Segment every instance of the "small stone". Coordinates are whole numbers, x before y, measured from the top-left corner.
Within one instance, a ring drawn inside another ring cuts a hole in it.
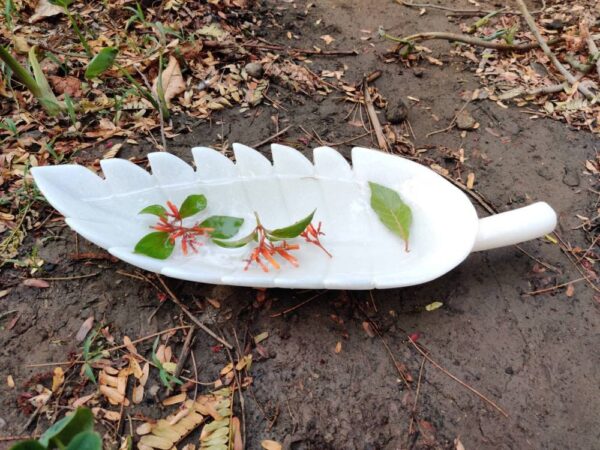
[[[413,68],[413,75],[418,78],[422,78],[424,75],[424,70],[419,68],[415,68],[414,70]]]
[[[510,367],[505,368],[505,373],[509,375],[513,375],[514,373],[514,372],[513,368],[509,366]]]
[[[566,167],[568,168],[565,168],[565,172],[563,178],[563,183],[566,185],[570,187],[576,187],[580,185],[580,179],[578,171],[574,169],[570,168]]]
[[[264,73],[264,70],[261,64],[253,62],[254,63],[250,63],[245,66],[245,71],[252,77],[258,79],[262,77]]]
[[[477,122],[469,112],[464,110],[458,114],[456,120],[456,125],[458,129],[463,130],[475,130]]]
[[[406,103],[401,99],[399,99],[393,103],[391,101],[386,110],[385,116],[388,122],[392,124],[399,124],[407,119],[408,113],[408,107]]]

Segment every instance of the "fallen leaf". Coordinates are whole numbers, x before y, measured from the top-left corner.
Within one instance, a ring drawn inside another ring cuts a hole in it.
[[[92,328],[94,323],[94,316],[91,316],[83,322],[75,337],[76,342],[80,342],[84,341],[89,332]]]
[[[7,378],[7,384],[9,388],[13,388],[15,387],[15,383],[13,378],[12,375],[8,375]]]
[[[281,450],[282,448],[282,444],[272,440],[265,440],[261,441],[261,446],[266,450]]]
[[[185,91],[186,87],[178,61],[175,57],[171,56],[167,66],[162,73],[162,88],[164,93],[164,97],[167,103],[177,95]],[[153,92],[156,96],[158,88],[158,76],[154,81],[152,89]]]
[[[53,373],[52,386],[51,390],[53,391],[51,392],[56,392],[63,383],[65,378],[63,369],[60,367],[55,367]]]
[[[342,349],[342,345],[341,341],[338,341],[336,344],[335,349],[335,353],[338,354],[340,353]]]
[[[475,180],[475,174],[472,172],[470,172],[467,177],[467,181],[466,185],[468,189],[473,189],[474,184]]]
[[[51,3],[47,0],[39,0],[33,15],[30,17],[29,22],[34,23],[44,19],[45,18],[55,16],[64,13],[64,9],[60,7]]]
[[[455,448],[455,450],[465,450],[465,448],[464,446],[458,437],[454,440]]]
[[[327,44],[325,45],[330,45],[335,39],[333,38],[329,35],[323,35],[319,37]]]
[[[375,333],[370,323],[366,321],[365,321],[363,322],[362,323],[362,327],[369,337],[373,338],[375,335]]]
[[[268,332],[264,332],[255,336],[254,339],[255,344],[258,344],[268,338],[269,334]]]
[[[429,304],[425,306],[426,311],[433,311],[438,309],[442,307],[443,305],[443,303],[438,301],[436,301]]]
[[[22,283],[24,286],[40,288],[48,288],[50,285],[47,281],[39,279],[31,278],[27,279],[24,279]]]
[[[184,392],[181,393],[167,398],[162,401],[163,406],[169,406],[180,403],[184,402],[187,398],[187,394]]]
[[[566,296],[570,298],[571,297],[573,296],[575,291],[574,286],[572,283],[570,283],[567,285],[566,292]]]
[[[74,98],[79,98],[83,96],[83,92],[81,82],[78,78],[70,76],[60,76],[52,75],[47,77],[55,93],[59,95],[66,94]]]

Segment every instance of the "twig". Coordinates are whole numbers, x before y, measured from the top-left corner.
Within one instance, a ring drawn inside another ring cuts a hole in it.
[[[368,82],[366,76],[363,81],[363,85],[364,99],[366,109],[373,129],[376,135],[378,145],[380,149],[385,151],[389,151],[389,147],[384,135],[379,119],[375,110],[368,88]]]
[[[477,390],[464,382],[452,374],[446,369],[441,366],[435,361],[414,342],[410,336],[407,337],[409,341],[415,349],[435,367],[449,377],[476,395],[498,411],[503,415],[508,418],[509,414],[502,408],[495,403]]]
[[[229,349],[233,349],[233,346],[223,339],[217,335],[188,310],[186,306],[181,303],[181,302],[172,291],[166,284],[162,278],[163,277],[158,276],[158,279],[171,299],[188,317],[191,320],[200,328],[210,336],[217,341]]]
[[[69,277],[39,277],[38,279],[49,281],[68,281],[89,278],[99,275],[102,272],[100,271],[94,273],[75,276]]]
[[[577,270],[585,279],[588,283],[596,292],[600,292],[600,288],[594,284],[576,261],[571,257],[570,253],[566,244],[562,238],[557,231],[554,231],[553,234],[561,245],[559,245],[560,248]]]
[[[408,434],[407,440],[410,440],[410,436],[412,435],[412,429],[419,396],[424,366],[426,359],[427,358],[423,357],[420,367],[417,385],[415,397],[411,414],[411,417],[409,425]],[[406,448],[409,448],[408,444]]]
[[[371,319],[365,314],[369,321],[373,329],[376,333],[380,339],[392,361],[394,365],[394,367],[406,386],[408,390],[411,390],[411,387],[404,373],[400,369],[399,364],[389,346],[381,334],[375,322]]]
[[[492,42],[470,36],[447,32],[425,32],[415,34],[402,38],[397,38],[386,33],[382,36],[388,39],[397,42],[403,45],[407,45],[416,41],[431,40],[444,40],[456,42],[460,42],[471,45],[503,51],[513,51],[522,52],[531,50],[540,47],[539,43],[535,42],[520,44],[509,44],[497,42]],[[547,45],[552,45],[557,44],[563,41],[564,37],[559,37],[552,40],[548,41]]]
[[[293,48],[267,43],[267,44],[245,43],[241,46],[249,48],[254,48],[268,50],[284,51],[290,54],[290,53],[321,56],[356,56],[360,53],[355,49],[351,50],[335,50],[329,51],[309,49]]]
[[[328,291],[322,291],[307,299],[292,307],[280,312],[270,315],[271,318],[282,316],[287,314],[301,307],[315,299],[326,293]]]
[[[549,292],[568,286],[569,284],[573,284],[586,279],[583,277],[565,283],[547,288],[529,292],[527,292],[523,295],[525,295],[533,296]]]
[[[280,136],[284,134],[291,128],[292,128],[292,125],[288,126],[260,142],[252,145],[253,148],[258,148],[270,142]]]
[[[193,338],[196,330],[196,328],[192,326],[189,330],[185,340],[181,351],[179,357],[175,370],[173,374],[175,378],[179,378],[189,355]],[[167,391],[166,397],[170,397],[172,390],[172,386]]]
[[[589,29],[590,21],[591,21],[589,16],[580,24],[581,34],[585,39],[589,50],[591,61],[595,62],[596,70],[600,77],[600,51],[597,46],[592,35],[590,33]]]
[[[396,0],[396,2],[408,7],[423,8],[429,8],[447,11],[454,14],[458,15],[462,15],[466,14],[470,15],[489,14],[496,12],[491,10],[465,9],[456,9],[439,5],[428,3],[416,4],[418,3],[409,2],[405,0]],[[546,8],[545,0],[544,0],[541,8],[536,11],[532,12],[532,14],[537,14],[543,12]],[[514,14],[518,15],[521,13],[517,11],[508,10],[506,11],[499,12],[499,14]]]
[[[563,76],[571,86],[577,86],[577,88],[588,100],[593,101],[595,100],[595,96],[583,83],[578,83],[574,76],[559,62],[555,54],[551,50],[548,44],[541,35],[540,31],[537,27],[533,18],[529,12],[523,0],[516,0],[526,22],[542,50],[551,61],[555,67]]]
[[[0,442],[5,442],[19,440],[26,440],[38,438],[41,435],[37,434],[33,434],[35,435],[25,435],[5,436],[1,436],[0,438]]]

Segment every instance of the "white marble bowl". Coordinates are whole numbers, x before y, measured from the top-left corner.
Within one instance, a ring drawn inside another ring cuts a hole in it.
[[[257,287],[355,289],[390,288],[420,284],[441,276],[462,262],[470,252],[505,246],[542,236],[552,231],[556,224],[556,213],[545,203],[538,203],[513,211],[481,219],[465,194],[433,171],[415,162],[371,149],[357,148],[352,149],[352,168],[334,148],[321,147],[314,150],[312,163],[296,150],[282,145],[272,145],[273,164],[256,150],[234,143],[235,163],[213,149],[199,147],[192,149],[196,169],[171,154],[159,152],[148,154],[152,174],[124,159],[101,160],[104,179],[82,166],[72,165],[37,167],[32,170],[35,182],[52,206],[65,216],[69,226],[87,239],[120,259],[140,268],[175,278],[199,282]],[[159,260],[133,253],[133,247],[155,221],[156,217],[137,214],[141,209],[151,204],[164,204],[168,199],[179,205],[189,194],[205,194],[209,206],[199,217],[216,214],[243,217],[245,222],[238,236],[245,236],[254,226],[254,211],[258,212],[265,226],[272,228],[289,225],[316,209],[315,220],[323,223],[322,243],[333,254],[331,259],[318,248],[307,243],[294,253],[301,265],[297,268],[287,263],[267,273],[254,266],[244,270],[251,246],[233,250],[219,247],[211,243],[204,245],[198,254],[184,255],[177,249],[169,259]],[[413,211],[409,252],[405,251],[403,241],[384,226],[370,207],[369,180],[395,189]]]

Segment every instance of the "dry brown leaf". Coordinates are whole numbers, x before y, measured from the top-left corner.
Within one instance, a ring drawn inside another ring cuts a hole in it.
[[[65,378],[63,369],[60,367],[56,367],[53,372],[52,389],[51,387],[52,392],[56,392],[63,383]]]
[[[15,387],[15,383],[13,378],[12,375],[8,375],[7,378],[7,384],[9,388],[13,388]]]
[[[329,35],[323,35],[319,37],[321,38],[319,39],[323,40],[326,44],[326,45],[330,45],[335,39]]]
[[[162,404],[165,406],[169,406],[180,403],[184,402],[187,398],[187,394],[183,391],[182,393],[169,397],[163,400]]]
[[[458,437],[454,440],[455,448],[455,450],[465,450],[465,448],[464,446]]]
[[[472,172],[470,172],[467,177],[467,180],[466,185],[468,189],[473,189],[474,184],[475,180],[475,174]]]
[[[233,435],[233,450],[244,450],[243,442],[241,434],[240,420],[236,417],[232,417],[231,424]]]
[[[140,425],[135,429],[136,434],[141,435],[145,435],[151,432],[154,425],[152,423],[148,422]]]
[[[91,316],[85,320],[80,327],[75,337],[76,342],[81,342],[85,340],[86,337],[89,332],[93,327],[94,321],[94,316]]]
[[[124,394],[120,393],[116,388],[105,385],[99,385],[99,391],[107,398],[110,403],[114,405],[118,405],[122,404],[125,406],[129,406],[129,399],[125,398]]]
[[[39,279],[32,278],[28,278],[28,279],[23,280],[22,284],[25,286],[31,287],[42,288],[48,288],[50,285],[47,281]]]
[[[575,291],[573,283],[569,283],[567,286],[566,291],[566,296],[570,298],[571,297],[574,295]]]
[[[78,398],[70,405],[74,408],[76,408],[82,406],[96,396],[96,395],[95,391],[94,393]]]
[[[55,16],[64,12],[62,7],[57,6],[52,4],[47,0],[39,0],[33,15],[30,17],[29,22],[34,23],[44,19],[45,18]]]
[[[362,323],[362,327],[369,337],[373,338],[375,335],[373,328],[369,322],[365,321]]]
[[[179,64],[176,58],[171,55],[167,66],[162,73],[162,88],[164,93],[164,97],[167,103],[176,96],[181,93],[184,92],[186,87]],[[153,93],[157,96],[158,84],[158,76],[154,81],[152,88]]]
[[[281,450],[282,448],[282,444],[272,440],[265,440],[261,441],[261,446],[266,450]]]
[[[142,402],[143,401],[144,393],[144,386],[140,384],[138,384],[133,388],[132,395],[132,401],[134,404],[138,404]]]
[[[342,349],[342,345],[341,341],[338,341],[336,344],[335,349],[335,353],[338,354],[340,353]]]
[[[60,76],[52,75],[47,77],[54,91],[57,95],[66,94],[74,98],[79,98],[83,96],[83,93],[81,81],[77,78],[72,76]]]
[[[139,355],[136,348],[129,337],[128,336],[124,336],[123,341],[123,343],[129,352],[135,355]]]
[[[112,387],[117,388],[118,384],[118,377],[113,375],[109,375],[106,370],[108,368],[106,368],[99,372],[98,382],[100,385],[104,385]]]

